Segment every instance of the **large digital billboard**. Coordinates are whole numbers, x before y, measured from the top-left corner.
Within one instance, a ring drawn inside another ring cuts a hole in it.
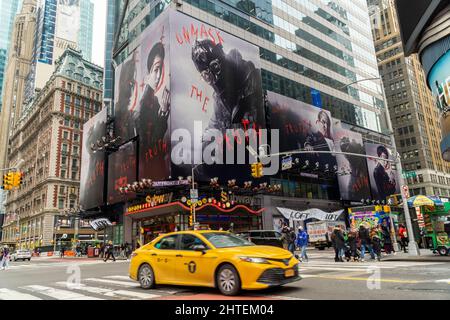
[[[314,169],[318,172],[323,172],[326,170],[333,170],[337,164],[335,156],[330,153],[313,153],[313,151],[319,151],[330,152],[335,149],[334,133],[335,127],[330,112],[287,97],[272,92],[268,92],[268,100],[271,107],[271,129],[280,129],[280,152],[286,152],[301,149],[312,153],[292,156],[295,158],[299,158],[301,166],[308,170]]]
[[[170,32],[168,14],[163,14],[144,31],[141,37],[142,41],[135,58],[138,71],[138,80],[140,92],[138,102],[135,113],[137,133],[139,137],[139,179],[163,180],[170,176],[170,125],[171,103],[170,80],[170,45],[169,40]]]
[[[271,129],[280,129],[280,152],[299,150],[310,152],[300,155],[293,154],[293,158],[299,159],[301,171],[314,173],[337,172],[337,179],[339,184],[340,194],[343,200],[355,201],[370,198],[370,189],[367,171],[366,158],[343,154],[335,154],[331,152],[352,153],[366,155],[361,134],[342,128],[339,121],[331,117],[330,112],[269,91],[267,96],[271,109]]]
[[[362,137],[359,133],[342,128],[338,126],[334,131],[335,151],[346,153],[348,154],[337,154],[336,156],[338,167],[338,179],[341,196],[343,200],[358,201],[365,200],[371,198],[370,189],[370,183],[368,175],[366,158],[357,156],[349,155],[350,154],[358,154],[365,155],[365,149]]]
[[[63,39],[73,42],[78,43],[78,35],[80,28],[80,17],[81,13],[80,0],[58,0],[57,8],[56,23],[56,36]]]
[[[113,204],[128,200],[133,195],[129,195],[120,193],[120,188],[132,184],[137,180],[136,171],[136,166],[137,150],[135,142],[129,142],[121,147],[118,151],[109,155],[108,164],[108,188],[107,200],[108,204]]]
[[[257,130],[265,127],[265,119],[259,53],[258,47],[207,24],[175,11],[171,11],[170,23],[171,33],[170,41],[171,47],[171,80],[172,106],[171,131],[182,130],[190,135],[191,143],[190,154],[184,156],[190,162],[186,165],[173,166],[174,175],[190,176],[192,165],[206,149],[210,142],[214,141],[220,146],[215,152],[216,159],[221,159],[225,162],[226,152],[231,152],[232,145],[246,140],[242,133],[249,129]],[[198,179],[207,179],[211,177],[243,179],[251,174],[248,166],[235,164],[235,166],[228,164],[226,168],[221,165],[204,165],[198,168]],[[172,141],[172,148],[176,148],[180,141],[175,137]]]
[[[400,188],[398,172],[392,168],[392,162],[371,158],[367,159],[368,170],[372,194],[372,198],[382,201],[391,195],[400,193]],[[394,159],[388,149],[383,144],[365,143],[366,155],[389,160]]]
[[[82,149],[82,159],[80,181],[80,203],[84,210],[88,210],[103,205],[104,175],[105,156],[103,152],[94,152],[91,147],[92,144],[96,144],[106,133],[107,109],[103,109],[103,110],[86,122],[83,128]]]

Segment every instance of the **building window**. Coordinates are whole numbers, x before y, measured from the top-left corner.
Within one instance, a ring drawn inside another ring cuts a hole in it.
[[[79,135],[78,134],[74,134],[74,141],[78,141],[79,139]]]
[[[64,209],[64,198],[59,198],[58,203],[58,208],[60,209]]]
[[[66,177],[66,170],[61,170],[61,178],[65,179]]]
[[[63,134],[63,139],[67,140],[69,137],[69,133],[66,131],[64,131]]]

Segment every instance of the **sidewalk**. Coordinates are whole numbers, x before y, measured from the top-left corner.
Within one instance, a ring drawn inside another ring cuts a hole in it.
[[[395,255],[382,256],[382,261],[400,261],[423,262],[450,262],[450,256],[441,256],[438,254],[433,254],[433,252],[429,249],[420,249],[420,256],[411,256],[407,253],[401,252],[397,252],[397,254]]]

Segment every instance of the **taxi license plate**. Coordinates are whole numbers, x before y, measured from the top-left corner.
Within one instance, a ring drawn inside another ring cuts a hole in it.
[[[286,270],[285,273],[285,277],[294,277],[295,273],[293,269],[288,269],[290,270]]]

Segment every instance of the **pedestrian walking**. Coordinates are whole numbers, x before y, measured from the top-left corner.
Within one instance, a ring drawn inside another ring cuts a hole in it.
[[[0,264],[1,270],[5,270],[9,269],[9,265],[10,255],[9,248],[6,246],[3,248],[2,259]]]
[[[309,261],[309,259],[307,255],[307,248],[309,241],[309,237],[308,233],[304,230],[302,226],[300,226],[298,230],[298,233],[296,241],[296,245],[300,250],[301,252],[300,257],[300,261],[304,262],[305,261]]]
[[[295,254],[295,242],[297,237],[293,228],[287,228],[289,229],[288,234],[288,250],[293,254]]]
[[[332,238],[332,242],[335,252],[335,262],[344,262],[343,257],[345,254],[345,241],[343,233],[340,227],[336,226],[333,231],[331,238]]]
[[[386,254],[389,254],[394,253],[395,255],[395,251],[393,247],[391,236],[390,229],[388,225],[386,220],[385,220],[381,228],[382,229],[382,233],[384,248]]]
[[[284,226],[282,230],[282,234],[281,239],[283,247],[285,250],[289,250],[289,227],[285,226]]]
[[[408,239],[408,237],[407,230],[403,224],[401,224],[398,231],[398,234],[400,238],[400,241],[401,249],[403,249],[404,253],[407,253]]]
[[[351,259],[355,262],[359,260],[359,257],[357,251],[357,233],[355,229],[351,229],[351,230],[348,234],[348,241],[347,241],[349,249],[349,255],[350,259],[348,261]]]
[[[105,255],[104,262],[106,262],[108,261],[111,256],[114,262],[116,261],[114,254],[114,247],[111,240],[105,247]]]
[[[382,260],[381,259],[381,241],[379,232],[378,228],[372,228],[372,230],[370,232],[370,237],[373,248],[373,250],[376,256],[378,261]]]
[[[368,249],[370,253],[372,259],[375,259],[375,255],[372,246],[369,231],[365,226],[361,225],[359,229],[359,231],[358,236],[361,242],[361,257],[360,261],[364,263],[366,249]]]
[[[64,258],[65,248],[63,245],[61,248],[60,257],[63,258]]]

